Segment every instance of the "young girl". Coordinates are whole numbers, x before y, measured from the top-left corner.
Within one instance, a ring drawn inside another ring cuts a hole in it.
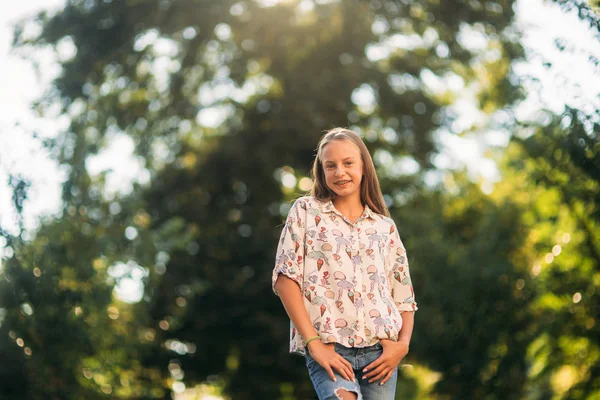
[[[273,290],[280,298],[291,321],[290,353],[305,355],[307,368],[319,399],[394,400],[398,365],[408,352],[414,321],[413,312],[417,311],[405,249],[385,204],[370,154],[359,136],[349,129],[336,128],[326,133],[320,141],[312,169],[314,184],[310,195],[298,199],[290,210],[279,243],[272,278]]]

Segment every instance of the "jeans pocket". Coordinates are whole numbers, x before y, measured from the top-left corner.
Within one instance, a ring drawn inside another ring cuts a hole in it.
[[[310,369],[314,368],[314,365],[317,364],[317,363],[314,358],[312,358],[306,351],[306,355],[304,358],[304,363],[305,363],[307,368]]]
[[[305,363],[307,367],[312,364],[316,362],[309,353],[307,349],[305,352]]]

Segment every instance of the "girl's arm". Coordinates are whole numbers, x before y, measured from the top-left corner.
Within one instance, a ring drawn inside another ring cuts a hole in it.
[[[296,282],[281,273],[277,278],[274,287],[278,294],[290,319],[303,339],[303,340],[318,335],[311,322],[305,307],[299,286]],[[319,340],[312,340],[307,346],[307,350],[317,363],[323,367],[328,373],[332,380],[336,381],[332,368],[335,368],[346,380],[353,381],[355,377],[351,364],[346,360],[334,351],[333,346],[324,344]]]
[[[412,335],[414,323],[414,312],[410,311],[406,311],[401,313],[402,319],[402,327],[399,333],[398,342],[401,343],[405,343],[408,349]]]
[[[275,284],[275,289],[278,293],[286,311],[291,321],[298,331],[301,337],[305,340],[311,337],[318,335],[311,322],[305,307],[303,301],[300,289],[297,283],[283,274],[280,274]],[[315,342],[313,340],[308,346]]]

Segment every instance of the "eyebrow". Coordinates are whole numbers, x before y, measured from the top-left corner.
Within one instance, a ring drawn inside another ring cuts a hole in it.
[[[351,156],[352,157],[347,157],[342,160],[343,161],[349,160],[353,160],[355,158]],[[334,161],[330,160],[325,160],[322,162],[327,163],[334,163]]]

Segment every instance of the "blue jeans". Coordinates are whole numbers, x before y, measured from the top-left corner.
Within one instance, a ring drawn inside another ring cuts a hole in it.
[[[382,386],[378,380],[370,383],[362,378],[365,373],[362,372],[363,368],[381,356],[383,351],[381,344],[378,343],[372,346],[363,348],[348,348],[335,342],[334,350],[351,364],[353,368],[356,380],[352,382],[345,379],[333,368],[336,379],[335,383],[325,369],[318,364],[310,355],[307,350],[305,357],[309,375],[319,399],[320,400],[337,400],[336,390],[341,389],[356,393],[358,400],[394,400],[398,372],[396,368],[391,378]]]

